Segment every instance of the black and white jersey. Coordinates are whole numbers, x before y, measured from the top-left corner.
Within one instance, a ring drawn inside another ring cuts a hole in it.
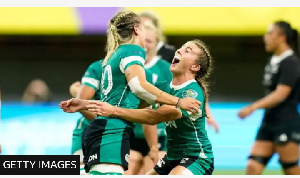
[[[267,95],[274,91],[279,84],[290,86],[292,90],[290,94],[286,99],[286,100],[274,107],[269,109],[265,110],[264,120],[263,121],[269,124],[279,125],[291,123],[295,121],[300,122],[300,117],[297,110],[297,106],[299,95],[300,67],[300,65],[297,58],[294,54],[292,50],[287,50],[279,56],[273,56],[268,62],[266,66],[263,80],[263,84],[266,88],[265,95]]]
[[[173,46],[168,44],[162,43],[164,42],[159,42],[157,46],[157,55],[161,58],[169,62],[170,63],[172,63],[172,61],[174,57],[176,50],[175,46]]]

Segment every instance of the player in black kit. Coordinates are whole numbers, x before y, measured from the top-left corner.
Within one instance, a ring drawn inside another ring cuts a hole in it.
[[[277,152],[279,155],[279,161],[285,174],[299,175],[300,171],[298,163],[299,155],[300,127],[300,117],[297,108],[297,104],[299,96],[299,89],[300,69],[298,59],[295,54],[297,48],[297,31],[291,28],[290,24],[284,21],[277,21],[270,26],[264,37],[266,51],[272,53],[273,55],[266,65],[263,83],[266,89],[265,97],[240,110],[238,114],[240,118],[244,118],[248,116],[257,109],[265,109],[263,120],[257,134],[256,139],[252,147],[247,166],[246,174],[261,174],[273,154]],[[294,46],[296,49],[292,50]]]

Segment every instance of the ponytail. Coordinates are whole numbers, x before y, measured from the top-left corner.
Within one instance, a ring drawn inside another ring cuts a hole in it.
[[[200,40],[194,40],[190,42],[192,42],[198,46],[201,50],[201,53],[198,58],[198,62],[200,66],[200,70],[196,73],[196,77],[195,78],[199,85],[202,89],[204,93],[205,97],[204,104],[204,108],[206,111],[206,105],[208,101],[208,84],[206,80],[206,78],[208,78],[211,72],[212,68],[212,57],[208,49],[204,43]],[[206,116],[207,118],[207,115]]]
[[[108,29],[107,32],[107,36],[106,51],[107,53],[104,60],[103,64],[106,64],[108,59],[119,45],[118,41],[118,37],[117,30],[115,26],[116,25],[110,24]]]
[[[293,29],[289,23],[285,21],[276,21],[274,24],[280,28],[282,32],[286,37],[286,43],[293,49],[296,54],[299,54],[298,43],[298,33],[296,29]]]

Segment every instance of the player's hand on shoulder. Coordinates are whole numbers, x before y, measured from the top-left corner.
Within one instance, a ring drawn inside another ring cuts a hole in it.
[[[197,114],[199,111],[201,104],[201,102],[195,99],[190,97],[185,97],[187,98],[180,99],[179,104],[178,102],[178,106],[182,109],[192,112],[193,114]]]

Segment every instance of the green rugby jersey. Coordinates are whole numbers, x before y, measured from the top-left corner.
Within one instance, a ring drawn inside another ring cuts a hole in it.
[[[205,124],[205,107],[204,109],[205,97],[204,92],[197,82],[197,81],[193,79],[186,82],[180,85],[175,86],[170,82],[166,83],[162,83],[156,84],[160,89],[172,95],[176,96],[180,98],[190,97],[195,98],[201,102],[200,112],[194,116],[185,110],[181,110],[182,114],[182,118],[172,121],[166,122],[167,142],[167,158],[173,160],[180,159],[184,157],[195,156],[202,158],[213,158],[212,146],[209,140],[206,129]]]
[[[127,68],[132,65],[139,65],[144,67],[145,54],[145,50],[140,46],[132,44],[124,44],[120,45],[110,57],[106,64],[103,67],[101,85],[101,99],[103,102],[107,102],[112,105],[124,108],[136,109],[140,102],[138,98],[133,94],[129,87],[124,73]],[[132,125],[131,122],[126,121],[118,118],[109,118],[107,122],[114,122],[111,124],[113,128],[123,128],[128,125]],[[95,118],[98,119],[104,119],[107,117],[100,117]]]
[[[170,71],[170,63],[162,59],[161,59],[157,56],[155,56],[150,62],[145,64],[144,66],[146,71],[148,71],[151,73],[146,73],[147,79],[148,82],[154,85],[156,85],[157,82],[170,81],[172,80],[172,74]],[[136,124],[135,128],[134,129],[135,137],[138,138],[145,138],[145,137],[142,126],[141,124]],[[159,123],[161,124],[157,124],[157,131],[158,136],[165,136],[166,134],[165,128],[166,128],[164,123]],[[147,75],[151,74],[150,75],[150,76]]]

